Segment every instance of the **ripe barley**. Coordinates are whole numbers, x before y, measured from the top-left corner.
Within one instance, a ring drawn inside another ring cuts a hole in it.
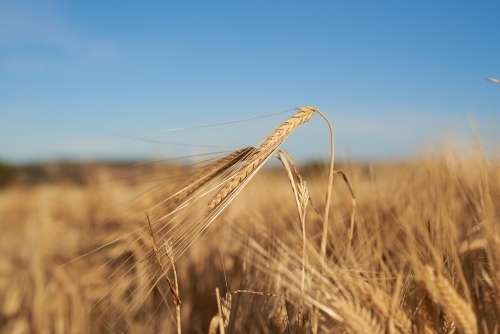
[[[265,163],[276,149],[281,145],[290,134],[302,124],[309,121],[311,118],[318,110],[311,107],[301,107],[297,113],[285,121],[272,132],[262,143],[235,172],[232,177],[227,183],[215,196],[210,202],[208,206],[212,210],[229,197],[238,187],[242,183]]]

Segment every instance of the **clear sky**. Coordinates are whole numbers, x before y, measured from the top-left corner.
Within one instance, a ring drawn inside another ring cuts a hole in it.
[[[122,135],[167,142],[178,142],[191,145],[236,146],[254,144],[290,114],[229,126],[177,132],[161,132],[165,129],[245,119],[305,105],[312,105],[324,111],[335,125],[337,153],[356,158],[384,158],[409,156],[447,135],[459,136],[470,132],[469,120],[474,118],[481,133],[498,144],[497,128],[500,123],[500,85],[487,82],[485,76],[500,77],[500,1],[123,1],[0,1],[0,159],[13,163],[55,159],[150,158],[173,154],[186,155],[219,149],[155,143],[126,138]],[[289,144],[298,157],[316,157],[329,151],[326,127],[318,118],[299,131]]]

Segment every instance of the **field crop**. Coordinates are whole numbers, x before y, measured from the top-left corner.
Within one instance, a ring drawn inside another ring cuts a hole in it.
[[[285,126],[298,126],[308,119],[295,119],[297,124],[284,123],[260,145],[224,155],[209,155],[190,165],[171,162],[132,165],[90,164],[75,165],[66,173],[68,166],[56,164],[39,167],[45,177],[33,179],[18,171],[15,180],[0,191],[0,332],[12,333],[178,333],[341,333],[499,333],[500,322],[500,167],[497,157],[488,156],[478,149],[471,153],[450,149],[401,161],[343,163],[334,167],[343,173],[332,173],[328,164],[295,164],[286,151],[275,151],[292,131]],[[278,158],[284,167],[261,167],[266,160]],[[331,200],[327,194],[330,177],[333,183]]]

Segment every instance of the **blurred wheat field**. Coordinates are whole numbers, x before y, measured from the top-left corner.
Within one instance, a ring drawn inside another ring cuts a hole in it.
[[[287,173],[282,167],[273,166],[262,169],[209,226],[189,225],[197,231],[197,239],[175,257],[179,289],[182,332],[187,333],[207,333],[218,308],[215,289],[221,290],[225,333],[498,333],[500,324],[500,242],[498,230],[500,219],[500,169],[498,157],[484,156],[479,149],[473,155],[444,148],[440,154],[424,155],[398,162],[345,163],[335,168],[346,173],[356,196],[356,212],[351,232],[352,201],[347,187],[340,177],[335,176],[329,218],[324,266],[320,248],[323,226],[324,201],[328,169],[321,164],[298,164],[298,171],[305,182],[312,202],[303,203],[304,231]],[[149,209],[152,226],[168,275],[173,276],[161,245],[195,214],[196,204],[179,209],[179,222],[162,220],[177,204],[172,206],[163,201],[183,188],[201,167],[214,160],[205,160],[191,166],[169,163],[138,165],[127,168],[103,165],[81,166],[78,180],[54,177],[50,182],[15,183],[0,190],[0,330],[5,333],[177,333],[175,305],[152,249],[146,214]],[[174,246],[174,253],[184,245],[182,237]],[[162,230],[171,223],[172,230]]]

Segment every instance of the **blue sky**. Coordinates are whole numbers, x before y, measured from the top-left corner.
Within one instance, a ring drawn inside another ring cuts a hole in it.
[[[0,1],[0,160],[15,162],[45,161],[55,159],[144,159],[201,153],[219,149],[154,143],[127,138],[122,135],[166,142],[178,142],[191,145],[236,146],[255,144],[288,115],[284,114],[267,119],[212,128],[175,132],[160,131],[165,129],[245,119],[305,105],[315,106],[326,113],[335,126],[337,155],[354,158],[379,159],[410,156],[450,136],[457,138],[471,134],[469,120],[474,119],[484,139],[500,143],[495,124],[500,124],[500,85],[486,82],[485,76],[500,77],[500,3],[493,1],[307,1],[27,1]],[[287,144],[294,155],[300,158],[320,157],[329,151],[326,125],[318,118],[303,127]]]

